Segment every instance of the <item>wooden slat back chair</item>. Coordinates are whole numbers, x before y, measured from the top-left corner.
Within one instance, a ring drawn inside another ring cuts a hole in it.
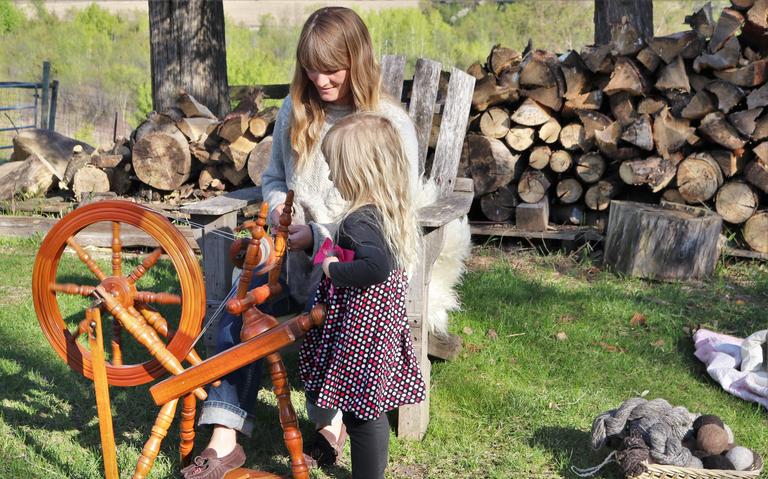
[[[404,81],[406,57],[385,55],[381,61],[383,90],[396,99],[404,99],[405,106],[416,128],[419,146],[419,171],[438,184],[438,197],[435,202],[419,211],[419,221],[424,231],[424,239],[418,257],[424,259],[413,274],[407,304],[407,313],[413,335],[414,347],[425,381],[429,386],[431,368],[428,356],[430,336],[424,319],[427,315],[427,296],[432,267],[442,246],[446,224],[466,214],[471,206],[473,193],[471,180],[456,178],[460,156],[468,120],[475,79],[464,72],[455,68],[443,75],[440,63],[425,59],[417,60],[413,82]],[[198,239],[203,255],[203,268],[206,280],[206,292],[209,312],[214,311],[230,289],[232,273],[228,257],[229,241],[216,234],[217,230],[232,231],[237,223],[237,212],[250,204],[261,200],[261,188],[254,187],[239,190],[183,207],[193,221],[202,225]],[[412,439],[422,439],[429,421],[429,399],[421,404],[399,408],[397,436]],[[429,141],[435,114],[440,115],[439,130],[433,154],[429,155]],[[215,346],[217,325],[209,326],[204,338],[209,351]]]
[[[419,210],[419,222],[424,234],[418,257],[422,259],[411,278],[407,304],[407,312],[416,355],[420,363],[423,376],[428,386],[427,400],[417,405],[401,407],[398,412],[398,437],[422,439],[429,421],[429,391],[431,364],[428,358],[430,336],[426,320],[428,313],[428,292],[432,268],[442,247],[446,224],[468,213],[472,201],[473,193],[471,181],[457,181],[457,171],[468,120],[475,78],[453,67],[448,73],[448,82],[441,87],[442,68],[440,63],[426,59],[418,59],[410,92],[405,94],[407,110],[415,126],[419,145],[419,172],[437,183],[438,191],[437,201]],[[405,57],[384,55],[381,62],[384,91],[395,98],[403,98]],[[433,155],[428,159],[430,137],[436,113],[440,115],[439,130]]]

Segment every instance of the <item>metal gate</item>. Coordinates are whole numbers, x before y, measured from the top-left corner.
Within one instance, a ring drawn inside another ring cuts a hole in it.
[[[38,83],[28,82],[0,82],[0,160],[7,160],[10,156],[13,147],[11,138],[24,129],[40,128],[54,130],[55,126],[56,107],[58,92],[58,80],[50,81],[50,62],[43,62],[42,81]]]

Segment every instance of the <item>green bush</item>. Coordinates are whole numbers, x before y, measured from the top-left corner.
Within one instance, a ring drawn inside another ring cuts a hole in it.
[[[0,34],[12,33],[18,31],[20,26],[24,23],[24,14],[9,0],[0,0]]]

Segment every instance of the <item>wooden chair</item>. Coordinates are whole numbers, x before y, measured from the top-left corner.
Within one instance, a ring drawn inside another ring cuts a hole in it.
[[[475,79],[461,70],[453,68],[443,73],[441,63],[426,59],[417,60],[413,81],[404,81],[406,57],[385,55],[381,61],[383,90],[394,98],[402,100],[416,128],[419,146],[419,171],[438,185],[438,196],[436,202],[419,210],[419,221],[424,231],[424,239],[418,256],[424,260],[417,268],[412,279],[407,304],[407,313],[413,336],[414,348],[426,381],[429,385],[431,366],[428,357],[431,342],[437,339],[430,335],[425,320],[428,314],[428,291],[433,265],[442,247],[447,223],[468,213],[473,197],[472,180],[456,178],[460,156],[468,120]],[[217,230],[232,231],[236,226],[238,212],[247,206],[261,200],[261,188],[255,187],[240,190],[184,207],[193,222],[203,224],[198,241],[203,255],[208,310],[215,309],[230,290],[232,274],[228,259],[229,241],[217,234]],[[424,403],[400,408],[398,415],[398,437],[422,439],[429,421],[429,398]],[[211,325],[205,337],[206,344],[209,348],[215,345],[216,325]],[[434,139],[434,152],[430,154],[430,136]],[[433,125],[440,125],[435,137]]]

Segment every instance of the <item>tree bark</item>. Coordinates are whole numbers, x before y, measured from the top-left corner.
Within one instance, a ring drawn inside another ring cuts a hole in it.
[[[706,209],[670,204],[660,206],[648,204],[614,201],[611,208],[605,243],[604,263],[615,271],[628,275],[663,280],[677,280],[700,279],[711,275],[719,258],[720,249],[718,241],[723,221],[720,216]]]
[[[595,35],[594,40],[596,44],[606,44],[610,42],[611,38],[611,24],[621,24],[622,17],[627,16],[629,23],[634,26],[644,39],[653,37],[653,7],[652,0],[595,0],[594,20],[595,26]]]
[[[221,118],[229,111],[229,98],[227,76],[223,0],[170,0],[166,1],[148,1],[149,10],[153,107],[156,111],[164,111],[173,106],[180,89],[187,91]]]

